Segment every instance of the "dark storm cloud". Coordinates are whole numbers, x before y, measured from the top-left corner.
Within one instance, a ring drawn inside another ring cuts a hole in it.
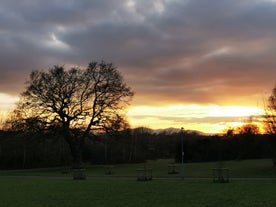
[[[268,91],[275,85],[276,65],[274,55],[276,51],[276,2],[260,0],[168,0],[145,1],[117,0],[106,1],[100,0],[86,0],[74,1],[56,0],[44,1],[24,0],[20,1],[10,0],[3,0],[0,4],[0,40],[1,44],[0,57],[0,93],[18,93],[22,91],[24,81],[28,78],[28,74],[31,70],[48,68],[56,64],[85,65],[92,60],[102,60],[111,61],[120,68],[128,83],[136,92],[136,104],[150,104],[175,102],[182,103],[220,103],[224,101],[233,102],[243,100],[248,100],[264,90]]]

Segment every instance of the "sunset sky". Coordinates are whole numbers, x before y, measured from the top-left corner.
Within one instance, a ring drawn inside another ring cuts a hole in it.
[[[226,127],[239,125],[250,116],[258,116],[263,113],[264,103],[276,83],[276,1],[269,0],[83,0],[0,0],[0,110],[1,114],[12,108],[19,95],[24,89],[24,83],[33,69],[44,70],[56,65],[75,66],[85,67],[90,61],[99,61],[103,60],[114,63],[124,77],[127,83],[135,92],[135,96],[128,110],[128,118],[132,127],[142,126],[155,129],[172,127],[199,130],[205,132],[217,133]]]

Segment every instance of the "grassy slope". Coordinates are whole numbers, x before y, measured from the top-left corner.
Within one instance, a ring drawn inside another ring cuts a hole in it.
[[[276,182],[244,181],[235,181],[225,184],[212,183],[208,181],[193,182],[189,181],[165,180],[155,180],[151,182],[139,182],[132,180],[98,180],[74,181],[70,179],[12,178],[8,178],[0,177],[0,193],[1,207],[52,207],[50,206],[69,207],[73,206],[84,207],[90,206],[99,207],[105,207],[109,206],[118,207],[124,206],[133,207],[148,207],[167,207],[171,206],[178,207],[183,207],[187,206],[192,207],[217,207],[234,207],[248,207],[269,207],[276,206]]]
[[[232,181],[226,184],[216,183],[212,183],[211,180],[199,181],[193,181],[177,179],[154,180],[150,182],[138,182],[134,179],[89,179],[85,181],[73,181],[70,174],[62,174],[63,169],[54,168],[50,169],[39,169],[7,171],[1,171],[0,174],[5,175],[23,175],[23,177],[12,177],[0,176],[0,207],[49,207],[53,206],[66,207],[74,206],[83,207],[92,206],[97,207],[114,206],[112,207],[121,206],[138,207],[142,206],[159,207],[179,206],[200,207],[204,206],[209,207],[228,207],[233,206],[237,207],[241,206],[246,207],[269,207],[276,206],[276,181]],[[244,161],[233,161],[225,162],[224,166],[230,169],[231,177],[276,177],[270,160],[248,160]],[[184,166],[185,177],[211,177],[211,169],[216,167],[217,163],[189,163]],[[143,167],[143,164],[133,164],[131,165],[116,165],[114,169],[115,174],[112,176],[135,176],[137,168]],[[160,161],[150,162],[146,165],[153,168],[154,176],[181,176],[179,175],[167,175],[167,165],[171,160],[158,160]],[[88,176],[104,176],[104,166],[87,166],[87,172]],[[24,175],[35,176],[42,176],[40,177],[24,177]],[[59,178],[63,176],[66,178]],[[58,176],[58,178],[52,178]]]
[[[276,173],[272,166],[272,161],[268,159],[264,159],[260,160],[256,160],[234,161],[228,161],[223,163],[224,167],[229,168],[230,172],[230,177],[240,177],[244,178],[261,177],[268,177],[276,178]],[[41,169],[19,170],[0,171],[0,175],[15,175],[46,176],[61,176],[70,177],[71,175],[63,172],[70,172],[69,167],[68,169],[62,168],[51,168],[49,169]],[[212,178],[212,168],[216,167],[218,163],[210,162],[206,163],[184,163],[184,176],[194,178],[203,177]],[[168,175],[168,164],[172,162],[171,160],[160,160],[156,161],[149,161],[146,165],[148,168],[152,168],[154,177],[179,177],[181,174]],[[141,164],[131,164],[115,165],[112,171],[115,173],[110,176],[136,176],[136,169],[145,167],[143,163]],[[86,165],[86,172],[87,176],[105,176],[105,166],[97,165]],[[181,173],[181,167],[178,163],[178,169]]]

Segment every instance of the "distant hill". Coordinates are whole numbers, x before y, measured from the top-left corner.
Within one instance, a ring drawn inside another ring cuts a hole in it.
[[[163,133],[172,134],[176,133],[180,133],[181,131],[181,129],[177,128],[169,127],[171,128],[159,129],[153,130],[153,133],[158,133],[156,134]],[[191,134],[204,135],[213,135],[211,134],[206,133],[196,130],[185,130],[184,128],[184,132],[187,134]]]

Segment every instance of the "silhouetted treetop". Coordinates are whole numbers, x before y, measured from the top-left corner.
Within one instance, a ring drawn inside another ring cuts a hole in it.
[[[118,128],[125,120],[121,113],[124,108],[129,102],[134,94],[130,87],[128,87],[124,81],[122,76],[113,64],[102,61],[103,62],[91,62],[86,69],[74,68],[67,70],[62,66],[55,66],[47,71],[35,71],[31,72],[29,82],[28,80],[26,90],[22,93],[21,108],[27,111],[30,116],[37,117],[50,125],[60,125],[63,131],[64,137],[69,144],[74,158],[79,155],[81,147],[85,136],[93,130],[110,130],[113,128]],[[73,131],[77,129],[81,131],[82,135],[76,136]],[[78,155],[74,155],[76,150]]]

